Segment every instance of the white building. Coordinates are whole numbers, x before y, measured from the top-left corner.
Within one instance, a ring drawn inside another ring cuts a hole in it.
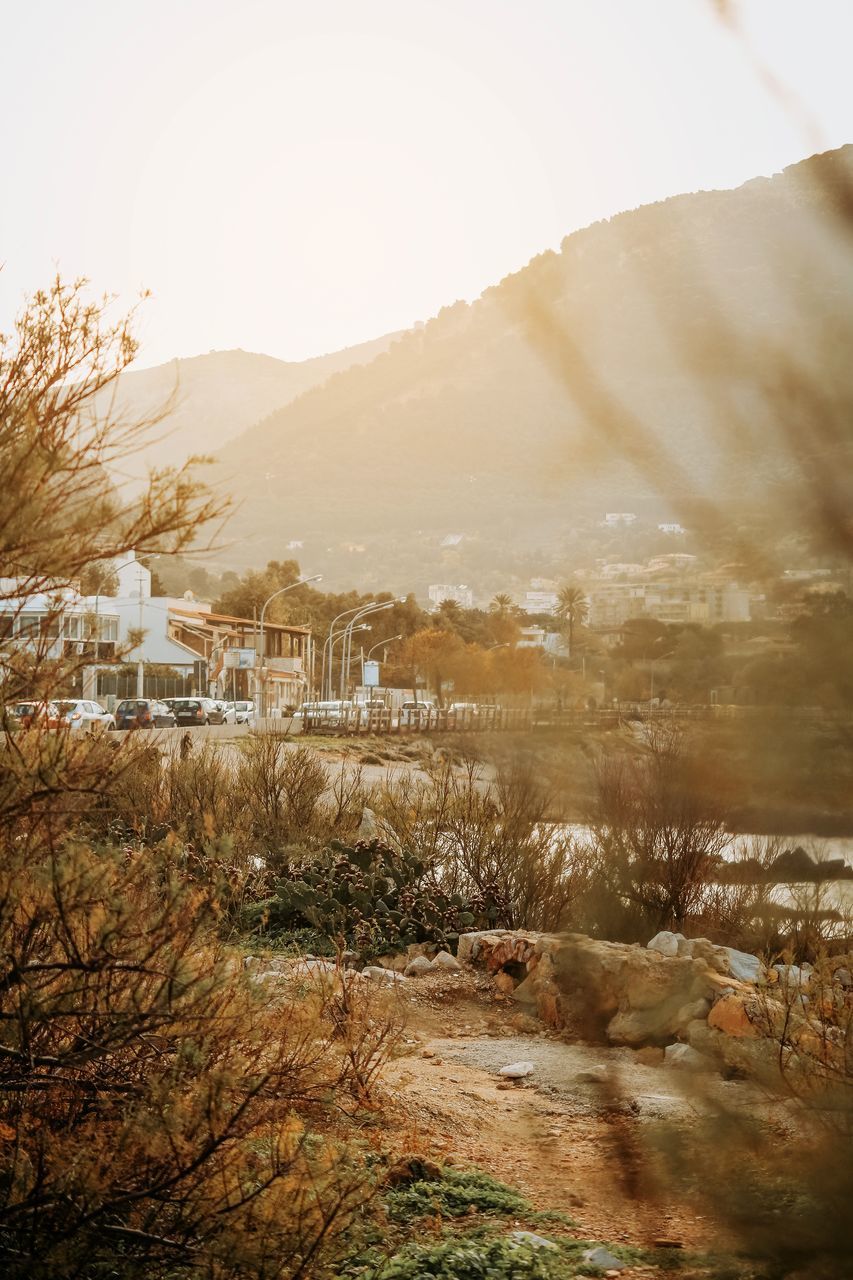
[[[130,554],[113,572],[118,582],[117,596],[82,596],[76,592],[32,596],[24,600],[7,599],[0,601],[0,643],[5,646],[26,644],[46,657],[80,659],[85,698],[97,697],[98,673],[114,670],[116,662],[139,662],[171,668],[181,675],[196,677],[197,692],[256,699],[263,681],[268,709],[301,704],[309,679],[312,648],[309,628],[266,622],[264,630],[263,663],[259,662],[260,638],[257,622],[214,613],[209,605],[195,600],[189,591],[184,597],[151,597],[151,573]],[[141,632],[142,644],[131,644]]]
[[[468,609],[473,608],[473,591],[464,584],[457,585],[443,584],[431,584],[428,588],[428,597],[433,609],[437,609],[444,602],[450,600],[454,601],[462,607]]]
[[[615,528],[622,527],[626,527],[634,523],[637,519],[636,513],[630,512],[606,512],[603,523],[605,527]]]
[[[641,581],[590,583],[588,589],[590,628],[597,629],[620,626],[631,618],[648,617],[667,623],[696,623],[710,625],[717,623],[749,621],[750,615],[750,593],[733,583],[723,584],[693,580],[652,580]]]
[[[554,614],[558,603],[558,593],[554,590],[540,590],[527,590],[522,607],[526,613],[533,614]]]

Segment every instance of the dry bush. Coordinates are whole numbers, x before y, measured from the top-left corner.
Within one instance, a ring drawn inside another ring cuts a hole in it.
[[[569,926],[588,883],[588,857],[576,840],[544,820],[550,799],[529,769],[519,763],[500,770],[495,786],[486,786],[475,763],[469,762],[461,775],[443,762],[434,767],[423,781],[408,777],[388,782],[376,798],[377,812],[398,845],[415,849],[432,864],[437,883],[448,893],[457,893],[473,904],[487,904],[498,927],[555,930]]]
[[[346,1052],[330,1053],[323,1007],[310,1000],[272,997],[248,977],[238,956],[226,950],[217,937],[218,906],[164,856],[91,849],[69,836],[55,840],[42,828],[41,845],[12,839],[4,828],[0,880],[0,1250],[5,1275],[30,1279],[113,1274],[124,1276],[297,1276],[305,1274],[326,1237],[340,1230],[367,1194],[363,1171],[337,1143],[309,1135],[308,1126],[342,1090],[367,1088],[392,1041],[365,1009],[351,1005],[332,1029],[346,1037]]]
[[[327,784],[325,769],[316,753],[303,746],[292,747],[282,736],[263,734],[251,736],[245,743],[245,750],[236,772],[235,794],[247,811],[249,837],[256,851],[276,867],[286,865],[286,847],[294,842],[315,840],[320,834],[320,803]]]
[[[699,785],[699,779],[706,783],[704,762],[688,752],[677,726],[648,726],[644,751],[639,756],[607,756],[598,767],[596,800],[592,819],[595,856],[595,893],[601,923],[613,931],[605,936],[644,939],[661,929],[683,930],[688,920],[700,911],[707,886],[712,879],[716,862],[729,843],[724,805],[709,798],[711,789]]]

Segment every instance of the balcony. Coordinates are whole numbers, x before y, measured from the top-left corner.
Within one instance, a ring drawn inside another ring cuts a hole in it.
[[[267,657],[264,661],[264,666],[266,670],[273,673],[288,674],[303,674],[304,670],[304,666],[303,659],[298,657]]]

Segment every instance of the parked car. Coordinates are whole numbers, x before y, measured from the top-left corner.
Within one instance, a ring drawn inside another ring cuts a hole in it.
[[[239,700],[228,704],[235,709],[235,723],[249,723],[253,718],[255,714],[255,705],[253,701],[249,700]]]
[[[39,727],[52,729],[59,727],[61,720],[61,715],[56,703],[49,701],[26,700],[15,704],[11,709],[11,713],[17,720],[21,728]]]
[[[218,723],[231,724],[237,724],[236,708],[233,702],[227,702],[223,700],[215,700],[215,705],[217,709],[221,714],[223,718]]]
[[[186,698],[182,697],[169,699],[168,703],[174,714],[179,726],[199,726],[223,723],[223,713],[218,704],[212,699],[205,697]]]
[[[306,722],[309,731],[333,730],[345,725],[349,716],[353,709],[353,703],[348,700],[325,700],[327,701],[305,702],[300,709],[295,712],[293,718],[297,723]]]
[[[125,699],[117,705],[115,712],[115,724],[117,729],[123,730],[146,729],[166,727],[175,727],[177,723],[176,718],[170,707],[164,703],[153,699]]]
[[[56,703],[63,721],[72,730],[103,728],[109,730],[115,729],[116,723],[114,715],[107,711],[98,703],[86,700],[63,700]]]
[[[479,711],[479,705],[475,703],[465,702],[452,703],[449,709],[451,713],[454,713],[463,718],[470,718],[478,715]]]
[[[399,724],[417,724],[424,723],[435,714],[436,710],[434,702],[428,700],[404,701],[400,707],[399,718]]]

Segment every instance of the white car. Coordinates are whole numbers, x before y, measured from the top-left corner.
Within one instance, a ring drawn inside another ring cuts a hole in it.
[[[399,723],[404,725],[413,724],[418,725],[422,724],[426,725],[428,721],[432,719],[436,712],[435,704],[430,700],[410,700],[402,703],[399,713]]]
[[[255,703],[251,700],[238,700],[227,705],[234,710],[235,718],[233,722],[238,724],[251,722],[255,714]]]
[[[221,723],[226,724],[237,724],[237,711],[234,702],[227,702],[223,700],[216,700],[215,705],[222,713],[222,718]]]
[[[116,726],[115,717],[103,708],[99,703],[87,700],[65,700],[56,702],[61,718],[60,723],[64,723],[72,730],[91,730],[97,727],[109,730],[114,730]]]

